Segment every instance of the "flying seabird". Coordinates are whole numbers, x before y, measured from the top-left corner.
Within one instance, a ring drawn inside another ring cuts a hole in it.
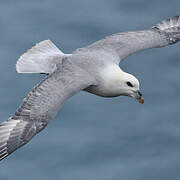
[[[124,59],[131,54],[141,50],[152,48],[158,48],[173,44],[180,40],[180,16],[176,16],[165,20],[150,29],[132,32],[123,32],[111,35],[88,46],[76,50],[71,54],[65,54],[60,50],[48,39],[37,44],[20,57],[16,65],[16,69],[18,73],[43,73],[47,74],[46,78],[32,89],[24,100],[22,104],[12,117],[0,124],[0,160],[2,160],[17,149],[29,142],[35,135],[45,128],[51,119],[53,119],[66,100],[81,90],[103,97],[129,96],[136,99],[141,103],[145,103],[139,88],[139,82],[136,77],[123,71],[119,66],[120,61]]]

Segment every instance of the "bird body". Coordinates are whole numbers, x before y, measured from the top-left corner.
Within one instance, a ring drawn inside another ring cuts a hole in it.
[[[129,96],[139,100],[140,103],[145,103],[139,90],[139,82],[136,77],[123,71],[119,66],[120,61],[132,54],[138,51],[151,48],[155,48],[173,44],[180,41],[180,16],[175,16],[175,17],[165,20],[148,30],[129,32],[118,33],[107,37],[88,46],[76,50],[70,54],[65,54],[60,50],[48,39],[37,44],[21,56],[17,62],[16,69],[18,73],[43,73],[47,74],[46,78],[32,89],[14,115],[10,117],[7,121],[0,123],[0,160],[2,160],[17,149],[27,143],[38,133],[46,127],[50,120],[54,118],[56,114],[63,105],[67,99],[82,90],[104,97]]]

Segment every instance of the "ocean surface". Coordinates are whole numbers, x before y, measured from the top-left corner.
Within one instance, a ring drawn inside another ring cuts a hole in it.
[[[148,50],[134,54],[121,63],[122,69],[133,74],[140,80],[142,92],[146,101],[143,106],[133,99],[126,97],[119,97],[111,99],[107,99],[81,92],[70,99],[59,112],[55,119],[51,121],[47,128],[26,145],[18,150],[7,158],[0,162],[0,180],[74,180],[180,180],[180,43],[165,48]],[[13,1],[0,1],[0,118],[0,123],[13,114],[32,87],[45,77],[43,75],[33,74],[17,74],[15,68],[18,57],[28,49],[41,40],[50,39],[65,53],[70,53],[77,48],[87,45],[108,35],[122,31],[139,30],[149,28],[164,19],[179,14],[180,0],[154,0],[149,1],[141,0],[81,0],[35,0],[27,1],[21,0]]]

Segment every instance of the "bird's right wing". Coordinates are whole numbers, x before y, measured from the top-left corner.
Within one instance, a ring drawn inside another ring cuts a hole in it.
[[[35,135],[43,129],[48,123],[56,114],[57,112],[62,106],[66,100],[79,91],[87,87],[96,83],[93,77],[87,72],[76,65],[71,63],[66,59],[57,70],[34,88],[27,96],[24,100],[23,103],[13,116],[11,116],[8,120],[1,123],[0,126],[0,160],[1,160],[10,154],[14,151],[28,142]]]
[[[155,26],[151,29],[147,30],[127,32],[123,32],[111,35],[90,45],[83,48],[78,49],[73,53],[77,53],[80,51],[97,51],[97,53],[101,51],[104,52],[108,53],[115,57],[116,58],[110,58],[108,59],[114,62],[114,63],[119,64],[119,62],[128,56],[138,51],[151,48],[162,47],[167,45],[176,43],[176,42],[180,41],[180,16],[176,16],[171,18],[170,18],[163,21]]]

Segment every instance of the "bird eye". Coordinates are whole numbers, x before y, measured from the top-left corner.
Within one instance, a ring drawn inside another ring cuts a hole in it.
[[[130,87],[133,87],[132,83],[128,81],[128,82],[125,83]]]

